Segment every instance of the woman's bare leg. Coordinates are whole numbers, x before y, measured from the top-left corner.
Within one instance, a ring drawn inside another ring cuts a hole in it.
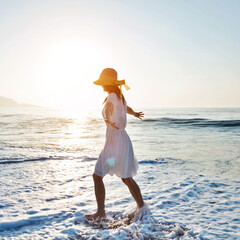
[[[140,189],[138,185],[133,179],[134,178],[122,178],[122,181],[127,185],[129,189],[131,194],[135,200],[139,208],[143,207],[144,204]]]
[[[105,198],[105,189],[102,177],[99,176],[94,173],[93,175],[94,185],[96,199],[97,203],[97,207],[98,207],[97,211],[95,214],[91,214],[85,215],[86,218],[94,220],[98,218],[104,218],[106,217],[105,210],[105,204],[104,206]]]

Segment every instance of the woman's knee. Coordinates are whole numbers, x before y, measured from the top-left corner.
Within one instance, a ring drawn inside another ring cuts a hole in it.
[[[127,185],[129,185],[131,183],[132,179],[133,178],[122,178],[122,181]]]
[[[93,180],[97,182],[100,181],[102,181],[102,177],[97,175],[94,173],[93,173],[92,177],[93,175]]]

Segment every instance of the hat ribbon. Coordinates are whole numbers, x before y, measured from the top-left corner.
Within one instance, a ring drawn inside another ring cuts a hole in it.
[[[124,85],[125,89],[128,90],[131,88],[129,86],[125,84],[125,80],[118,80],[118,84],[120,85],[120,89],[122,90],[122,85]]]

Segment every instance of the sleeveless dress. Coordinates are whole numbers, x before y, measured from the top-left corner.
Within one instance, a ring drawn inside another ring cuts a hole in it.
[[[109,120],[115,124],[119,128],[118,130],[108,125],[106,131],[106,139],[104,147],[100,154],[96,164],[94,173],[99,176],[104,177],[108,173],[111,175],[117,174],[116,175],[121,178],[127,178],[135,176],[137,172],[138,167],[138,163],[134,155],[132,143],[125,129],[127,120],[126,113],[127,106],[126,102],[123,104],[122,100],[118,98],[115,93],[110,93],[108,97],[104,107],[102,113],[104,119],[106,118],[105,111],[106,103],[110,102],[113,104],[114,108]]]

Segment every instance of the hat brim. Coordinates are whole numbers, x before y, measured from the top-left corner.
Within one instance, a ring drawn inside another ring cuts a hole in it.
[[[93,82],[95,85],[104,86],[108,85],[119,86],[120,84],[119,85],[119,80],[112,80],[111,78],[109,79],[106,78],[102,79],[101,78]]]
[[[111,82],[107,82],[103,79],[99,79],[93,82],[95,85],[101,86],[105,86],[108,85],[119,86],[115,84],[114,84]]]
[[[93,82],[95,85],[99,85],[100,86],[104,85],[102,80],[99,79]]]

